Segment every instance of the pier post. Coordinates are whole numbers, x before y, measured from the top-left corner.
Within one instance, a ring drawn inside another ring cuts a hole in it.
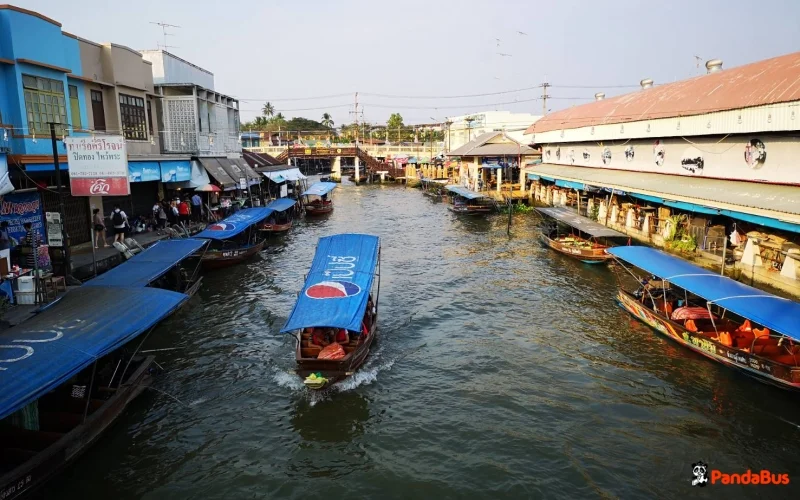
[[[502,180],[502,173],[503,169],[502,168],[498,168],[497,170],[496,168],[497,176],[497,185],[496,190],[499,194],[501,192]]]
[[[331,177],[333,181],[340,182],[341,180],[341,156],[337,156],[332,159],[331,170]]]
[[[357,185],[360,181],[360,169],[359,158],[356,156],[354,159],[354,181]]]

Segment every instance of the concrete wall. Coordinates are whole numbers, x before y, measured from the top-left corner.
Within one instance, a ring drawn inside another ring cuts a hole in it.
[[[161,50],[141,51],[144,59],[153,63],[153,78],[156,85],[160,84],[181,83],[191,83],[207,89],[214,90],[214,77],[212,73],[200,67],[182,59],[168,52]]]
[[[696,137],[689,141],[681,137],[667,138],[655,140],[636,140],[603,143],[597,142],[546,144],[542,147],[542,162],[547,163],[677,175],[800,185],[800,171],[797,167],[797,154],[800,150],[800,138],[783,135],[729,135],[724,137]],[[753,139],[763,143],[766,154],[763,162],[752,162],[748,164],[745,160],[745,151]],[[699,157],[703,159],[703,169],[692,163],[682,164],[687,160],[692,160]],[[660,166],[655,159],[663,155],[663,161]]]

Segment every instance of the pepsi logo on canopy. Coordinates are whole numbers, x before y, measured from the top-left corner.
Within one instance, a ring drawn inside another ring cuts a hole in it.
[[[306,296],[313,299],[325,299],[344,298],[356,295],[362,290],[357,284],[346,281],[325,281],[313,285],[307,288],[305,292]]]

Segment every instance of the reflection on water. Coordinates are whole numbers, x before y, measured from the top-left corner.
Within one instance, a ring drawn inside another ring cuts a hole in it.
[[[93,449],[43,492],[44,497],[73,498],[148,498],[419,497],[550,498],[711,496],[710,487],[699,493],[689,486],[691,464],[700,459],[725,472],[763,469],[800,474],[800,461],[794,445],[800,435],[800,404],[795,396],[762,385],[663,339],[616,307],[614,275],[605,267],[585,265],[539,246],[534,215],[514,214],[511,237],[506,234],[507,216],[459,217],[416,191],[397,186],[342,186],[332,194],[337,207],[330,216],[299,221],[289,234],[274,239],[262,254],[243,265],[208,275],[198,296],[151,335],[146,348],[178,347],[158,354],[165,371],[154,391],[147,391]],[[292,339],[279,334],[313,257],[317,238],[339,232],[368,232],[383,237],[379,337],[366,365],[354,376],[321,393],[309,393],[295,374]],[[723,491],[732,496],[786,497],[795,492],[800,477],[786,489],[735,488]]]

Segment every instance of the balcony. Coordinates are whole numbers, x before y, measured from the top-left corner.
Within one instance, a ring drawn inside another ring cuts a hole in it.
[[[204,156],[225,155],[231,153],[240,153],[242,149],[238,132],[234,133],[220,132],[208,132],[198,133],[193,130],[166,130],[160,132],[161,143],[163,153],[200,155]]]

